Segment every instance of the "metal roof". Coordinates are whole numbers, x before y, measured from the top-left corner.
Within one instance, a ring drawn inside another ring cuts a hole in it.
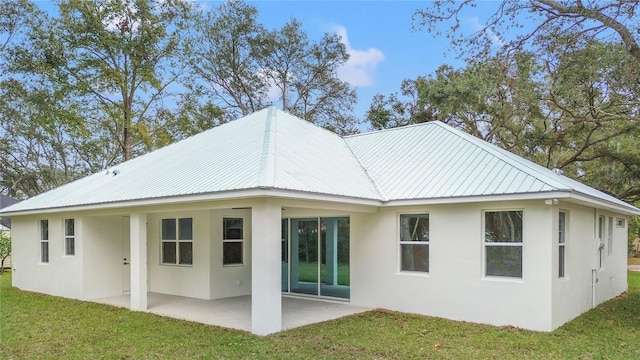
[[[638,209],[614,197],[569,178],[480,139],[437,121],[425,123],[350,136],[345,139],[376,184],[386,200],[433,199],[550,192],[565,192],[581,194],[591,198],[604,201],[638,214]]]
[[[379,194],[343,140],[339,136],[277,109],[271,107],[225,124],[97,173],[56,188],[12,206],[10,212],[108,203],[238,190],[268,188],[292,190],[369,199],[379,199]]]
[[[16,204],[6,209],[8,213],[79,206],[96,206],[138,200],[156,199],[161,204],[164,198],[257,189],[274,189],[335,196],[343,198],[373,200],[382,205],[394,200],[451,198],[455,197],[539,193],[556,191],[575,192],[638,212],[636,208],[603,193],[554,172],[439,122],[434,122],[352,136],[344,138],[270,106],[263,110],[91,175]]]

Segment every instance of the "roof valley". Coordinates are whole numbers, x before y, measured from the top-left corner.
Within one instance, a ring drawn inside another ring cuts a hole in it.
[[[369,172],[353,149],[350,145],[347,138],[343,138],[344,143],[356,161],[372,184],[375,190],[380,196],[380,200],[384,201],[388,201],[388,198],[385,193],[379,185],[374,178]]]

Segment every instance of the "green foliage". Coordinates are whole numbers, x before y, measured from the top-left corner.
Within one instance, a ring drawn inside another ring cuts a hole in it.
[[[629,217],[628,222],[628,252],[630,256],[632,255],[639,256],[640,253],[636,253],[636,248],[633,243],[640,240],[640,216],[632,216],[634,217]],[[638,204],[635,205],[638,206]]]
[[[551,333],[528,331],[510,327],[495,327],[387,311],[372,311],[331,321],[298,328],[265,337],[258,337],[244,332],[172,319],[110,306],[21,291],[11,287],[11,274],[0,276],[0,301],[2,305],[0,328],[3,345],[0,349],[0,357],[7,359],[30,358],[62,358],[68,359],[107,358],[137,359],[164,358],[186,359],[201,358],[247,359],[251,358],[274,359],[324,358],[345,359],[464,359],[468,358],[489,359],[567,359],[608,358],[631,359],[640,357],[637,340],[640,336],[640,273],[629,272],[629,292],[601,305]],[[471,307],[474,299],[468,299]]]
[[[216,125],[221,110],[209,103],[192,105],[186,89],[177,86],[183,80],[191,50],[194,13],[189,2],[178,0],[102,0],[98,1],[62,0],[56,2],[57,10],[50,17],[32,3],[24,0],[13,0],[0,3],[0,96],[0,190],[18,198],[29,197]]]
[[[11,239],[8,233],[2,230],[0,230],[0,273],[4,272],[4,262],[11,254]]]

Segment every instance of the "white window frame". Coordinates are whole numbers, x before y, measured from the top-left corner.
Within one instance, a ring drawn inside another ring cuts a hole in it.
[[[49,219],[40,219],[38,225],[39,223],[40,243],[40,264],[48,264],[50,260],[50,253],[49,230]],[[44,255],[42,250],[44,245],[46,245],[47,251],[47,257],[45,262],[42,255]],[[46,221],[46,240],[45,237],[43,225]]]
[[[70,257],[75,256],[76,250],[75,252],[76,246],[76,226],[74,218],[65,218],[63,221],[64,246],[64,255]],[[71,234],[67,233],[67,221],[71,221],[72,226],[71,230],[73,230]]]
[[[397,232],[398,254],[397,259],[399,272],[405,274],[419,274],[428,275],[431,269],[430,267],[430,231],[429,229],[428,238],[429,240],[425,241],[402,240],[402,216],[426,216],[428,227],[430,230],[430,213],[426,211],[421,211],[419,212],[403,212],[397,214],[397,225],[398,223]],[[422,270],[408,270],[402,268],[403,257],[402,249],[402,245],[412,245],[425,246],[427,249],[427,267],[426,271]]]
[[[604,238],[606,230],[606,216],[601,214],[598,217],[598,242],[599,240],[598,249],[598,267],[600,270],[604,269]]]
[[[193,217],[172,217],[168,218],[162,218],[160,222],[160,265],[175,266],[192,267],[194,260],[193,233],[194,235]],[[162,222],[165,220],[171,220],[175,221],[175,239],[164,239]],[[180,219],[191,219],[191,239],[180,239]],[[191,243],[191,263],[181,263],[180,243]],[[164,262],[164,243],[175,243],[175,262]]]
[[[246,232],[245,229],[245,219],[240,216],[224,216],[222,223],[222,263],[223,267],[244,266],[245,260],[245,243],[244,241]],[[241,261],[238,263],[225,263],[224,257],[225,249],[225,243],[240,243],[241,249]],[[239,239],[226,239],[227,235],[225,229],[225,220],[241,220],[242,224],[241,235]]]
[[[567,239],[567,228],[568,211],[561,209],[558,213],[558,278],[566,278],[566,273]],[[561,213],[564,216],[560,216]],[[559,255],[562,253],[562,256]]]
[[[613,253],[613,230],[614,222],[613,217],[609,216],[608,218],[607,239],[607,246],[608,256],[611,256]]]
[[[482,211],[481,215],[482,219],[482,235],[481,233],[483,248],[483,277],[487,279],[521,280],[524,278],[525,240],[525,210],[522,208],[508,208],[506,209],[487,209]],[[491,213],[494,212],[522,212],[522,242],[487,242],[486,235],[486,213]],[[512,276],[487,274],[487,247],[517,247],[521,248],[521,262],[520,264],[521,272],[520,276]]]

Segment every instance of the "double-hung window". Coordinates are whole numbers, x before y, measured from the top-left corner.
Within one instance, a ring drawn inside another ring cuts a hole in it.
[[[162,264],[193,265],[193,233],[192,218],[172,218],[170,219],[162,219],[161,240],[162,245],[161,254]]]
[[[75,219],[64,219],[64,233],[65,255],[70,256],[75,256]]]
[[[509,211],[485,211],[484,216],[485,276],[496,276],[505,277],[522,278],[523,228],[523,210],[511,210]]]
[[[403,271],[429,272],[429,214],[400,214],[400,239],[399,243],[400,249],[400,270]]]
[[[244,233],[243,228],[243,218],[223,218],[223,265],[243,265],[243,243],[244,241],[243,236]]]
[[[559,218],[558,245],[559,246],[558,253],[559,257],[558,258],[558,276],[561,278],[565,276],[565,247],[566,241],[565,243],[566,237],[566,213],[560,210],[559,214]]]
[[[49,263],[49,233],[48,220],[40,220],[40,263]]]

